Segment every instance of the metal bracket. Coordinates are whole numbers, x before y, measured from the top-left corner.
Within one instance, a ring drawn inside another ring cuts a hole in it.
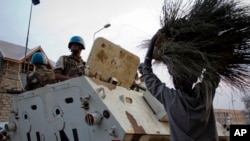
[[[100,97],[104,99],[106,96],[105,91],[103,87],[99,87],[101,88],[97,88],[96,91]],[[101,92],[102,90],[102,94]]]
[[[82,102],[82,108],[84,108],[86,110],[90,109],[89,108],[89,103],[90,95],[89,95],[85,97],[80,97],[80,99]]]

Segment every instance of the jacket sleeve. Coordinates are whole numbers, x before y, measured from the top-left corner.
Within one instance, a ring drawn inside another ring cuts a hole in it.
[[[160,79],[154,74],[151,67],[151,63],[144,63],[143,72],[146,86],[150,93],[158,100],[165,106],[171,104],[171,102],[174,97],[174,90],[169,88],[165,86],[165,83],[162,83]]]
[[[144,62],[143,73],[145,81],[146,86],[147,88],[153,96],[161,102],[164,106],[166,108],[170,103],[174,97],[174,90],[169,88],[165,86],[165,84],[161,82],[159,78],[154,74],[151,67],[152,67],[151,61],[152,63],[153,54],[155,43],[158,37],[161,32],[161,30],[158,30],[156,34],[154,35],[150,41],[148,49]]]

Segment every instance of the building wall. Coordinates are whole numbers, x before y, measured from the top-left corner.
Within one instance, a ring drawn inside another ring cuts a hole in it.
[[[232,124],[247,124],[247,119],[245,114],[243,110],[239,110],[225,109],[214,109],[215,116],[217,121],[223,125],[227,123],[228,118],[230,118],[231,125]]]
[[[13,96],[13,95],[8,94],[0,93],[0,122],[5,122],[9,120],[9,117],[11,108],[11,104]]]
[[[19,79],[18,80],[19,64],[17,63],[4,61],[3,66],[3,72],[1,76],[0,86],[0,122],[7,121],[9,120],[9,116],[11,108],[11,105],[12,99],[14,95],[12,94],[8,94],[6,93],[6,89],[17,89],[17,90],[21,89],[21,87]]]
[[[0,85],[0,88],[5,89],[20,89],[21,87],[18,76],[19,68],[19,64],[17,63],[12,62],[4,61],[4,65],[3,72]]]

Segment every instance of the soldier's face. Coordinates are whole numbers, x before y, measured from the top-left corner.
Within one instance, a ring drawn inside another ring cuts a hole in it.
[[[81,51],[81,45],[77,43],[72,43],[70,47],[72,53],[76,55],[77,54]]]

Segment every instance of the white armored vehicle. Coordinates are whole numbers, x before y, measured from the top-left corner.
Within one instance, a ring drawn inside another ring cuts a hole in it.
[[[6,127],[11,141],[169,141],[170,133],[169,124],[167,120],[167,116],[161,104],[147,92],[141,93],[130,89],[135,77],[139,63],[139,58],[131,53],[103,38],[98,38],[95,42],[87,62],[89,69],[86,68],[87,75],[69,80],[53,84],[34,90],[25,92],[14,97],[11,112],[9,123]],[[228,141],[228,133],[219,123],[217,127],[220,141]]]

